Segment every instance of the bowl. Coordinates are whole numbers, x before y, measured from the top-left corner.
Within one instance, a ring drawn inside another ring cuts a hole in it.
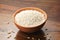
[[[33,7],[24,7],[26,8],[21,8],[16,11],[13,15],[14,23],[18,29],[19,29],[23,32],[30,33],[35,32],[39,30],[43,27],[47,20],[47,16],[46,12],[39,8]],[[17,23],[15,20],[15,18],[16,14],[17,14],[22,11],[24,11],[25,10],[36,10],[44,14],[44,16],[46,20],[41,24],[35,27],[29,27],[31,28],[24,27],[18,24]]]

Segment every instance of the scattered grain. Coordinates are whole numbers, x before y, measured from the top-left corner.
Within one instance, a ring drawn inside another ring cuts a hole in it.
[[[40,40],[40,38],[37,39]]]
[[[27,37],[27,39],[30,39],[30,37]]]
[[[49,29],[44,29],[47,31]]]
[[[11,36],[11,35],[7,37],[8,38],[12,37]]]
[[[34,40],[34,37],[32,37],[32,40]]]

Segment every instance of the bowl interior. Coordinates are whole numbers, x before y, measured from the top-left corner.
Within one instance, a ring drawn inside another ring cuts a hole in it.
[[[22,11],[27,10],[35,10],[40,12],[44,14],[45,20],[42,24],[47,20],[47,16],[46,12],[39,8],[33,7],[27,7],[25,8],[21,8],[19,9],[13,14],[14,18],[14,23],[15,23],[20,26],[22,25],[19,24],[17,24],[16,20],[15,22],[15,18],[16,14],[17,14]],[[40,25],[41,25],[41,24],[40,23]],[[39,25],[38,24],[38,26],[39,26]],[[22,27],[23,27],[24,26],[22,26]],[[36,25],[36,27],[37,27],[37,26]],[[28,26],[28,28],[29,28],[29,27]]]

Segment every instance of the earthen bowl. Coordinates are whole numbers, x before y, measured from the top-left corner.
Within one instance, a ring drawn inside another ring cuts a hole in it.
[[[35,32],[39,30],[43,27],[46,22],[47,18],[47,16],[46,12],[39,8],[33,7],[24,7],[26,8],[21,8],[16,11],[13,15],[14,21],[14,23],[18,29],[19,29],[23,32],[30,33]],[[16,23],[15,18],[16,14],[17,14],[22,11],[24,10],[36,10],[44,14],[46,20],[41,24],[35,27],[31,27],[31,28],[24,27]]]

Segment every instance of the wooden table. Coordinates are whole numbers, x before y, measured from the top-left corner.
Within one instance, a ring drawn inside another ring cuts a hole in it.
[[[0,40],[60,40],[60,0],[0,0]],[[46,12],[48,15],[48,19],[46,23],[42,29],[42,30],[39,31],[32,34],[27,34],[22,32],[14,25],[12,15],[17,9],[22,8],[23,7],[37,7],[43,9],[45,12],[46,10]]]

